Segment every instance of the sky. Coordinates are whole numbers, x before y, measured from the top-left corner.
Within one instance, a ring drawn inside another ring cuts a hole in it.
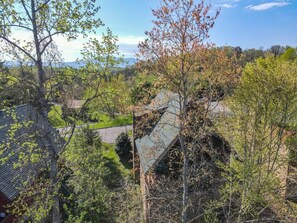
[[[221,13],[217,19],[214,27],[210,33],[210,41],[219,46],[231,45],[232,46],[239,46],[244,49],[251,48],[269,48],[273,45],[284,45],[297,46],[297,0],[208,0],[214,10],[221,7]],[[104,22],[119,36],[120,40],[131,40],[129,45],[124,41],[120,41],[120,50],[127,56],[133,56],[137,48],[137,41],[145,38],[144,31],[151,29],[152,25],[151,21],[154,19],[151,13],[151,9],[159,6],[159,0],[101,0],[101,10],[99,14]]]
[[[239,46],[243,49],[252,48],[269,48],[273,45],[289,45],[297,48],[297,0],[205,0],[212,5],[212,11],[221,7],[221,12],[215,23],[214,27],[210,32],[210,37],[209,41],[219,46]],[[101,8],[97,15],[106,25],[98,29],[96,35],[90,35],[90,37],[95,37],[99,38],[104,30],[108,27],[118,36],[120,53],[126,57],[135,57],[138,43],[145,39],[144,31],[152,29],[152,22],[153,18],[151,10],[159,6],[161,0],[97,0]],[[80,55],[83,44],[87,39],[83,37],[69,43],[64,37],[59,37],[55,39],[65,61],[75,61]],[[26,39],[29,34],[19,32],[17,36],[21,36]]]

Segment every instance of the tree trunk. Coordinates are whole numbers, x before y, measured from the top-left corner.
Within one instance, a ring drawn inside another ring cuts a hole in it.
[[[32,18],[33,36],[35,45],[36,55],[35,65],[37,69],[38,75],[38,83],[39,81],[38,90],[39,97],[38,101],[38,105],[39,109],[38,110],[47,122],[45,125],[47,126],[49,125],[48,120],[49,105],[46,99],[45,80],[45,74],[43,66],[42,56],[42,52],[40,47],[40,43],[38,35],[37,19],[36,14],[36,8],[35,1],[31,0],[31,6],[32,12],[31,10]],[[58,156],[56,152],[56,147],[55,149],[54,144],[50,138],[50,131],[47,127],[44,137],[46,141],[46,149],[48,149],[50,162],[50,169],[51,187],[50,189],[53,196],[53,204],[51,210],[51,223],[59,223],[60,221],[59,197],[57,174],[58,176],[58,167],[57,162]]]
[[[183,206],[182,213],[182,223],[186,223],[188,220],[187,212],[188,206],[188,167],[189,159],[188,155],[188,151],[184,141],[184,139],[181,132],[180,131],[179,137],[181,148],[183,152],[183,171],[182,175],[183,181],[183,198],[182,202]]]
[[[54,223],[58,223],[61,221],[60,216],[59,197],[59,190],[57,176],[58,171],[57,158],[58,156],[55,151],[53,147],[52,146],[50,153],[50,165],[51,163],[50,170],[50,175],[52,183],[52,188],[51,188],[53,195],[53,203],[51,213],[51,222]]]

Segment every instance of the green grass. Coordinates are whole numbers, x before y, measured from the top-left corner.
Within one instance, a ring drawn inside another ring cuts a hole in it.
[[[100,114],[99,119],[99,120],[101,120],[96,123],[90,123],[90,128],[92,129],[96,129],[112,127],[127,125],[133,124],[132,123],[132,116],[130,115],[119,115],[114,119],[110,118],[108,115],[104,114]]]
[[[122,164],[119,157],[115,151],[115,146],[114,144],[110,144],[102,142],[104,148],[102,152],[103,152],[103,156],[107,158],[108,159],[112,160],[115,165],[116,163],[116,166],[123,174],[127,176],[131,174],[131,168],[127,168],[127,166]]]
[[[89,123],[91,129],[98,129],[112,127],[127,125],[133,124],[132,123],[132,116],[130,115],[119,115],[114,119],[110,118],[107,114],[99,114],[97,118],[99,121],[97,122]],[[50,122],[53,127],[60,128],[65,127],[70,124],[69,123],[62,119],[61,114],[62,116],[62,110],[61,106],[57,105],[55,105],[51,107],[49,114],[49,116]],[[68,117],[70,120],[75,121],[76,125],[82,125],[87,123],[82,120],[76,119],[73,117]]]

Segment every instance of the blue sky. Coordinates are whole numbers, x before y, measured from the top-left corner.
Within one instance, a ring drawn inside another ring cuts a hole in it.
[[[211,4],[213,9],[221,8],[221,12],[213,28],[210,33],[210,41],[214,43],[218,46],[239,46],[244,49],[251,48],[258,48],[262,47],[266,49],[273,45],[279,44],[280,45],[297,47],[297,0],[205,0]],[[126,57],[135,57],[135,53],[137,49],[138,42],[144,40],[145,36],[144,32],[151,29],[153,17],[150,10],[159,6],[160,0],[98,0],[98,3],[101,7],[97,16],[102,19],[106,26],[110,27],[114,34],[119,37],[119,43],[120,52]],[[55,39],[65,61],[75,61],[80,55],[80,51],[87,38],[80,38],[74,41],[69,42],[61,36]],[[31,39],[30,34],[23,32],[18,32],[15,37],[26,39]],[[91,38],[100,37],[105,28],[100,28],[96,35],[90,35]]]
[[[220,7],[221,11],[214,27],[210,33],[210,40],[219,46],[229,45],[234,46],[239,46],[244,49],[249,48],[258,48],[262,47],[265,49],[275,44],[297,46],[297,0],[209,0],[213,9]],[[159,4],[159,0],[101,0],[100,4],[101,10],[98,15],[103,21],[108,26],[112,29],[114,33],[124,40],[130,40],[130,44],[125,41],[120,41],[120,47],[122,52],[131,57],[136,49],[136,42],[145,37],[144,32],[152,27],[151,21],[153,17],[151,13],[151,8],[156,8]]]

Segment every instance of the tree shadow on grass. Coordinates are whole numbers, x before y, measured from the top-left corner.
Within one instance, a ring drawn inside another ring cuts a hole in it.
[[[131,155],[126,155],[122,156],[121,157],[119,156],[120,161],[125,168],[125,169],[132,170],[133,166],[133,162],[132,157]]]

